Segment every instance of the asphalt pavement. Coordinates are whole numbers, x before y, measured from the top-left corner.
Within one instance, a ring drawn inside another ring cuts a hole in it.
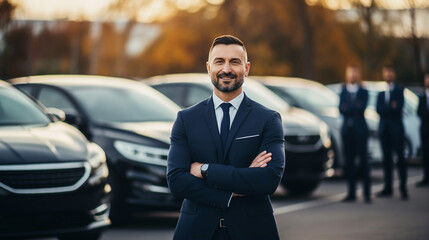
[[[272,199],[275,215],[281,239],[286,240],[403,240],[429,240],[429,188],[416,188],[414,183],[421,179],[421,169],[417,167],[410,167],[408,180],[410,197],[408,201],[401,200],[396,182],[396,191],[392,198],[373,198],[373,204],[366,204],[360,196],[355,203],[344,203],[340,200],[345,197],[346,189],[346,179],[331,179],[323,181],[315,193],[309,197],[291,197],[280,187]],[[101,240],[167,240],[172,239],[179,212],[152,212],[150,213],[140,213],[133,217],[131,223],[124,226],[117,227],[113,226],[104,233]],[[374,168],[372,172],[373,193],[382,189],[382,172],[380,168]],[[53,238],[43,240],[53,240]]]

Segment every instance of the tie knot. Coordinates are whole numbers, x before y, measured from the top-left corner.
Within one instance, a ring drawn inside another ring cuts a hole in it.
[[[219,106],[222,108],[223,112],[229,112],[229,108],[233,105],[230,103],[223,103]]]

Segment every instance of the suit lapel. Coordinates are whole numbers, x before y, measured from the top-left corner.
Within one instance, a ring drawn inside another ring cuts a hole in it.
[[[218,162],[220,163],[223,158],[222,148],[221,141],[217,124],[212,97],[210,97],[206,102],[206,110],[205,119],[211,136],[215,144],[217,155]]]
[[[247,116],[250,111],[250,107],[251,103],[247,96],[245,95],[243,100],[241,104],[233,121],[227,140],[223,156],[224,162],[232,142],[236,135],[236,134],[242,123]]]

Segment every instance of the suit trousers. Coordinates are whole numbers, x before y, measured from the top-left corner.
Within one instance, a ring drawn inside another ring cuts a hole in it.
[[[423,152],[422,160],[423,172],[423,181],[428,182],[429,180],[429,131],[423,132],[422,130],[421,135],[421,144]]]
[[[393,170],[393,150],[397,155],[397,163],[398,173],[400,181],[400,188],[401,192],[407,192],[407,164],[404,155],[404,134],[402,133],[393,132],[392,129],[387,129],[386,131],[380,132],[380,137],[383,154],[383,160],[384,182],[384,190],[387,192],[392,192]]]
[[[342,132],[344,151],[346,163],[346,167],[348,187],[348,196],[355,197],[356,187],[356,166],[355,161],[357,156],[359,159],[359,165],[362,175],[361,173],[363,183],[364,195],[367,198],[369,198],[371,194],[371,184],[370,167],[368,162],[367,153],[367,141],[368,137],[367,134],[358,134],[353,127],[349,127]]]
[[[212,240],[231,240],[231,239],[228,233],[227,228],[222,228],[218,227],[215,232],[212,238]]]

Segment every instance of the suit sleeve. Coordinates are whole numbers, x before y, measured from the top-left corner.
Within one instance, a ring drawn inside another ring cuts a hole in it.
[[[191,158],[186,136],[186,133],[181,114],[181,112],[179,112],[173,127],[171,137],[171,143],[168,157],[167,176],[168,185],[173,194],[179,197],[186,198],[218,208],[227,208],[232,192],[212,188],[208,187],[205,181],[194,176],[190,172]]]
[[[210,187],[229,190],[236,193],[247,195],[257,195],[261,194],[266,195],[274,193],[281,180],[285,164],[285,157],[283,133],[281,118],[278,113],[274,113],[270,119],[266,124],[264,129],[262,143],[259,152],[261,152],[265,150],[272,153],[272,159],[265,168],[238,168],[228,165],[214,164],[210,164],[208,171],[207,182]]]

